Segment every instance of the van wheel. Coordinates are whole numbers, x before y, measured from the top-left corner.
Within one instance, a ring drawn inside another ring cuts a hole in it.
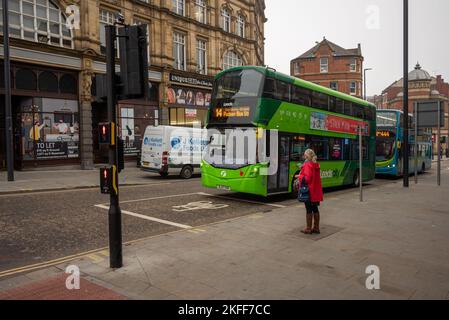
[[[180,175],[183,179],[190,179],[192,177],[193,173],[193,168],[190,166],[185,166],[185,168],[184,166],[181,172]]]
[[[160,176],[164,178],[168,177],[169,173],[167,172],[162,172],[164,173],[159,173]]]
[[[359,170],[357,170],[354,175],[353,180],[353,186],[355,187],[359,187],[360,183]]]

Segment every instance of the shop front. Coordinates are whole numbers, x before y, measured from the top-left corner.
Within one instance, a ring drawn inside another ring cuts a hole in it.
[[[169,111],[169,125],[176,126],[191,127],[197,124],[204,128],[208,110],[211,102],[212,84],[213,86],[212,80],[207,80],[180,76],[172,74],[170,76],[170,84],[166,89],[166,93]]]
[[[78,92],[78,76],[76,72],[60,70],[52,70],[42,67],[37,67],[29,65],[18,65],[12,64],[12,92],[13,140],[15,169],[19,170],[24,168],[51,165],[80,164],[79,135],[80,130]],[[0,166],[5,167],[6,151],[4,147],[0,149]],[[1,113],[0,118],[4,119],[4,98],[3,91],[0,91]],[[1,143],[4,146],[4,120],[0,129]]]
[[[119,100],[117,106],[118,130],[119,136],[124,142],[124,146],[125,160],[131,161],[140,155],[141,145],[145,131],[148,126],[159,125],[159,94],[158,96],[159,84],[156,82],[152,82],[148,100],[141,99],[123,100]],[[106,101],[99,98],[96,86],[94,86],[92,93],[96,101],[92,103],[92,118],[94,163],[108,163],[108,146],[100,146],[98,139],[98,124],[104,122],[108,122],[107,113],[107,106]]]

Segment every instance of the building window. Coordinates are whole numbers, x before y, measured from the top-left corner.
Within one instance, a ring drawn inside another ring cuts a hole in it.
[[[231,32],[231,17],[229,12],[228,9],[223,8],[221,12],[222,18],[223,30],[227,32]]]
[[[9,0],[9,28],[10,36],[36,42],[73,49],[72,32],[67,26],[66,18],[62,11],[51,0]],[[3,19],[0,19],[0,26],[3,26]],[[0,17],[3,11],[0,4]]]
[[[352,58],[350,61],[350,71],[353,72],[357,72],[357,62],[355,58]]]
[[[223,70],[225,70],[234,67],[242,66],[243,64],[242,58],[236,53],[232,50],[225,53],[223,63]]]
[[[184,16],[185,14],[185,1],[183,0],[173,0],[173,12],[174,12],[179,15]]]
[[[207,73],[207,42],[203,40],[197,40],[197,72],[201,74],[206,75]]]
[[[338,83],[336,82],[330,82],[330,88],[333,90],[338,91]]]
[[[148,63],[149,67],[151,65],[151,61],[150,56],[151,58],[150,33],[150,23],[146,21],[138,19],[134,19],[134,24],[137,25],[146,25],[147,39],[148,48],[147,46],[148,59]]]
[[[300,63],[298,62],[294,62],[294,75],[299,75],[300,73]]]
[[[206,24],[207,22],[207,8],[206,1],[204,0],[196,0],[196,20],[202,23]]]
[[[176,31],[173,35],[173,50],[174,64],[174,68],[180,70],[186,70],[186,62],[185,39],[185,35],[177,32]]]
[[[100,50],[101,54],[105,55],[106,53],[106,32],[105,27],[109,25],[114,25],[114,24],[116,20],[116,13],[108,10],[100,9],[100,15],[99,19],[100,27]],[[117,41],[116,48],[116,57],[120,56],[119,55],[119,45]]]
[[[351,95],[355,95],[356,93],[356,89],[357,91],[356,86],[356,82],[350,82],[350,93]]]
[[[323,73],[327,73],[328,71],[328,58],[320,58],[320,72]]]
[[[237,23],[238,35],[239,36],[244,38],[245,37],[246,25],[245,18],[241,15],[239,15],[237,19]]]

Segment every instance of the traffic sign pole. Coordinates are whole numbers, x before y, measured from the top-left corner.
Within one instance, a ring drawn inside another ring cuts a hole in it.
[[[116,126],[117,121],[116,102],[116,81],[115,77],[116,41],[117,37],[116,32],[116,27],[114,26],[106,26],[107,68],[107,77],[108,93],[107,97],[108,113],[108,120],[110,124],[111,143],[109,149],[109,163],[112,168],[112,172],[111,181],[112,187],[110,191],[110,205],[108,217],[109,217],[109,237],[110,259],[110,267],[115,269],[123,267],[122,245],[121,210],[119,204],[119,190],[118,167],[118,162],[117,143],[115,143],[115,138],[117,133]]]

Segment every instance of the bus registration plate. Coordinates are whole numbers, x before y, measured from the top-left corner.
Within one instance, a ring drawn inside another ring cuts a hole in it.
[[[218,188],[216,189],[220,190],[231,191],[231,188],[227,186],[220,185],[216,187]]]

